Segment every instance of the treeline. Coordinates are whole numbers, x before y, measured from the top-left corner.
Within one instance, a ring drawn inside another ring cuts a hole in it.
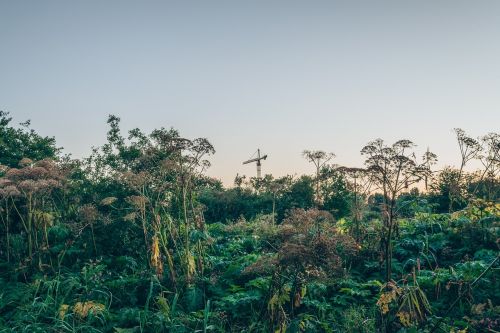
[[[215,150],[206,138],[186,139],[176,129],[159,128],[147,134],[136,128],[123,134],[118,116],[109,116],[107,142],[81,161],[62,154],[54,138],[39,136],[27,122],[15,127],[8,113],[0,112],[0,208],[1,226],[0,249],[0,330],[7,332],[189,332],[196,331],[239,332],[371,332],[375,330],[407,332],[468,329],[472,332],[500,329],[498,262],[500,205],[500,134],[492,133],[476,139],[456,128],[459,167],[435,170],[437,156],[429,151],[417,159],[412,141],[400,140],[391,145],[378,138],[361,149],[365,167],[335,166],[333,153],[307,150],[302,153],[315,169],[313,175],[254,178],[236,176],[233,188],[227,188],[204,173]],[[474,159],[483,167],[473,173],[465,170]],[[482,292],[474,291],[479,282]]]

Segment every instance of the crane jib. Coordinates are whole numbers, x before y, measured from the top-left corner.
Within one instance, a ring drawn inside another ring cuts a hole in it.
[[[257,152],[257,157],[243,162],[243,164],[250,164],[248,163],[256,162],[257,168],[257,178],[261,178],[261,160],[266,160],[267,156],[268,155],[265,155],[261,157],[260,154],[260,149],[258,149]]]

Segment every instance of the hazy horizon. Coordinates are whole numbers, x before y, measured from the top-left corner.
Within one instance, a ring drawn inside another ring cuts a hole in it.
[[[0,2],[0,110],[10,112],[15,124],[31,118],[33,128],[40,134],[55,137],[59,146],[78,158],[89,155],[92,146],[102,145],[106,138],[108,113],[121,117],[123,131],[138,127],[146,132],[159,127],[173,127],[187,138],[207,137],[217,150],[208,173],[231,186],[236,173],[255,176],[255,165],[241,165],[259,148],[270,157],[262,165],[263,174],[282,175],[312,173],[314,168],[300,155],[304,149],[319,149],[336,153],[333,163],[350,166],[362,166],[361,148],[376,137],[389,143],[402,138],[413,140],[420,155],[428,148],[439,156],[438,166],[457,165],[460,157],[453,130],[458,126],[474,137],[497,131],[500,123],[500,44],[500,1],[430,1],[409,2],[337,1],[295,2],[285,1],[225,2],[86,1],[82,2],[46,1]]]

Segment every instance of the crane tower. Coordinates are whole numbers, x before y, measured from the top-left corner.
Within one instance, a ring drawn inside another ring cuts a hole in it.
[[[256,162],[257,168],[257,178],[261,179],[261,160],[266,160],[267,156],[268,155],[265,155],[261,157],[260,153],[260,149],[258,149],[257,152],[257,157],[243,162],[243,164],[248,164],[254,162]]]

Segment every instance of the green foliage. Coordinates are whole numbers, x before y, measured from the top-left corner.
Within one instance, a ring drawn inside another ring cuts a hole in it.
[[[44,137],[37,134],[34,130],[29,128],[30,121],[23,122],[21,128],[15,128],[10,126],[11,119],[8,112],[0,111],[0,165],[4,165],[10,167],[17,167],[19,162],[23,158],[28,158],[34,161],[42,160],[46,158],[56,158],[61,148],[56,147],[56,142],[54,137]]]
[[[384,195],[359,187],[375,180],[383,187],[377,150],[386,155],[394,172],[401,157],[407,168],[402,174],[411,183],[428,174],[430,164],[416,165],[413,156],[401,151],[413,145],[405,139],[387,148],[380,139],[365,147],[369,169],[331,167],[323,162],[332,156],[321,152],[307,152],[318,167],[314,176],[250,178],[238,177],[234,188],[226,188],[203,173],[209,165],[205,158],[215,151],[207,139],[185,139],[176,130],[162,128],[147,134],[135,129],[123,136],[118,116],[109,116],[107,142],[86,160],[59,159],[54,139],[42,137],[26,127],[12,128],[7,112],[0,113],[0,245],[0,332],[109,332],[124,333],[167,332],[429,332],[437,325],[446,332],[500,332],[500,265],[498,261],[500,229],[498,190],[494,150],[483,150],[479,157],[489,169],[483,176],[450,169],[440,172],[429,193],[411,190],[392,173],[388,175],[397,183],[396,194]],[[384,271],[387,249],[391,249],[390,282]],[[493,135],[484,142],[495,143]]]

